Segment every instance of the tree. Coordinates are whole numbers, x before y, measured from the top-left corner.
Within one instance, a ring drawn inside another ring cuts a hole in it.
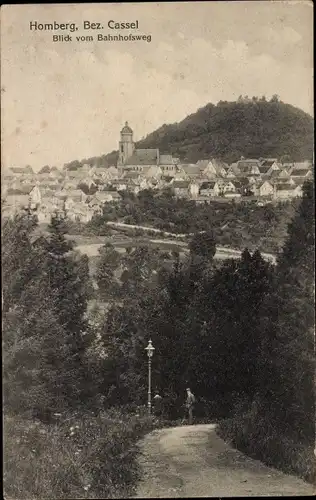
[[[203,257],[212,260],[216,252],[216,245],[213,232],[209,231],[208,232],[198,233],[194,235],[188,246],[189,246],[190,252],[192,256],[194,255]]]
[[[120,255],[110,243],[108,243],[99,249],[100,259],[98,264],[96,276],[96,280],[98,285],[100,297],[103,299],[108,299],[117,296],[119,284],[115,276],[115,272],[118,268],[121,262],[121,258]]]
[[[260,391],[264,402],[268,400],[270,411],[268,418],[273,418],[279,428],[283,433],[296,439],[306,441],[312,444],[314,428],[314,375],[315,369],[314,346],[314,246],[315,242],[314,229],[314,192],[312,182],[305,184],[303,188],[303,198],[294,218],[288,227],[288,235],[278,262],[274,293],[266,305],[265,330],[269,332],[269,342],[265,343],[264,356],[272,361],[265,368],[265,386]],[[263,403],[261,412],[268,413],[263,409],[267,406]]]

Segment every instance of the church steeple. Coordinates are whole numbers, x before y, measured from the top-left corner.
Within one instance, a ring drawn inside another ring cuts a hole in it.
[[[125,164],[127,159],[133,154],[135,146],[134,147],[133,136],[133,131],[126,121],[124,126],[121,131],[120,135],[119,148],[119,158],[118,163],[119,165],[123,165]]]

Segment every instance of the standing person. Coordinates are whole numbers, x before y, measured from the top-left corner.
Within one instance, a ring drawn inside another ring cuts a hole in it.
[[[193,421],[193,408],[195,401],[195,397],[191,391],[189,387],[185,390],[187,391],[186,406],[186,407],[188,411],[188,421],[189,425],[192,425]]]
[[[156,416],[161,417],[162,415],[162,398],[159,393],[160,392],[156,390],[155,393],[155,395],[153,399],[154,407],[154,412]]]

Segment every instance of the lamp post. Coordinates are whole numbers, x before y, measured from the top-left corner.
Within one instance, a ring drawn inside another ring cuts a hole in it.
[[[148,359],[148,413],[150,416],[151,412],[151,359],[153,355],[153,353],[155,349],[152,344],[152,342],[153,341],[149,340],[148,345],[145,349],[147,351]]]

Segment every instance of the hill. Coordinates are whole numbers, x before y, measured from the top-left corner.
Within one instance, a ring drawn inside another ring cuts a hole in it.
[[[298,161],[312,158],[313,150],[313,120],[311,116],[297,108],[279,101],[265,101],[253,100],[249,102],[240,100],[239,102],[221,102],[216,105],[208,104],[179,123],[170,125],[164,125],[136,145],[140,147],[158,147],[162,153],[169,152],[185,161],[193,162],[215,156],[229,163],[238,160],[242,156],[250,158],[269,157],[280,158],[288,155],[290,160]]]
[[[159,148],[161,153],[171,153],[183,161],[191,162],[212,157],[220,158],[229,163],[238,160],[242,156],[250,158],[269,157],[274,157],[288,161],[296,161],[311,160],[313,156],[313,118],[298,108],[280,101],[275,95],[268,103],[264,97],[260,99],[256,98],[249,99],[240,97],[237,102],[220,101],[217,105],[210,103],[188,116],[182,122],[171,124],[165,124],[142,140],[136,143],[137,148]],[[81,163],[93,163],[99,166],[109,166],[117,163],[117,150],[108,154],[82,161]]]

